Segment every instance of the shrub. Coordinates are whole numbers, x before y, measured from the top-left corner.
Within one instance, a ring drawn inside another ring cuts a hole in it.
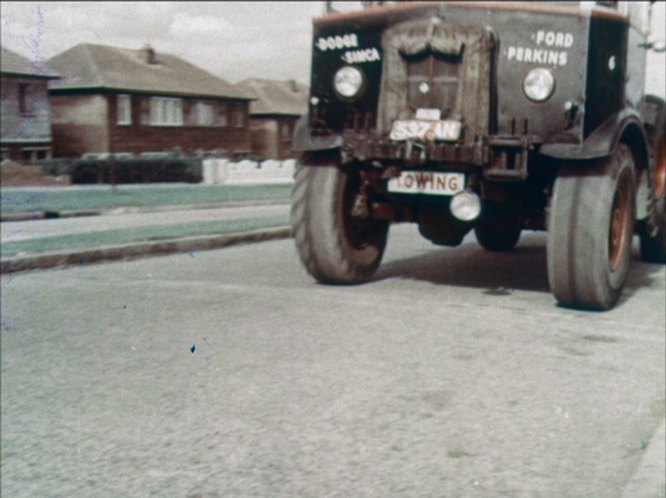
[[[164,182],[187,182],[194,183],[202,181],[202,158],[170,158],[138,157],[136,158],[96,159],[78,159],[73,161],[69,168],[73,183],[85,184],[90,183],[139,183]]]
[[[42,168],[42,172],[46,175],[53,176],[69,175],[71,173],[74,161],[74,159],[66,158],[54,158],[50,159],[39,160],[39,164]]]

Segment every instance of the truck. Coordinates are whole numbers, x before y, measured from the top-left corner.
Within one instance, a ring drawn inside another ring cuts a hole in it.
[[[421,236],[440,246],[458,246],[472,229],[480,246],[489,251],[511,251],[524,230],[547,231],[546,258],[549,288],[560,306],[603,311],[614,307],[622,293],[631,262],[634,236],[638,236],[642,260],[655,263],[666,263],[666,155],[664,99],[645,93],[647,52],[664,50],[663,41],[650,38],[651,2],[385,2],[352,12],[331,12],[313,20],[310,97],[308,111],[295,126],[293,148],[300,155],[294,178],[290,218],[296,249],[306,270],[316,281],[327,284],[355,284],[368,281],[380,265],[392,223],[416,223]]]

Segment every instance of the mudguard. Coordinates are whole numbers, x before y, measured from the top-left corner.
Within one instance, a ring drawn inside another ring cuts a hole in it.
[[[292,148],[293,152],[304,152],[322,150],[328,150],[342,147],[342,136],[338,134],[332,133],[328,135],[320,135],[312,136],[309,124],[309,117],[307,113],[300,117],[295,126],[293,135]]]
[[[543,155],[562,160],[585,160],[605,158],[611,155],[616,149],[620,141],[624,141],[631,149],[637,163],[643,167],[647,166],[649,157],[647,136],[639,112],[632,108],[627,107],[609,118],[603,123],[582,143],[563,143],[543,144],[539,151]]]

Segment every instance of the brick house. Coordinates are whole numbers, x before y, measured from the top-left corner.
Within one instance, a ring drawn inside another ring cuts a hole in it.
[[[261,79],[247,79],[237,84],[237,87],[250,89],[258,98],[250,104],[251,149],[254,156],[279,159],[289,158],[294,156],[291,149],[294,126],[299,117],[307,111],[307,102],[309,94],[308,87],[292,80],[288,81],[280,81]]]
[[[53,133],[54,155],[58,157],[76,157],[88,153],[128,153],[135,154],[176,151],[186,154],[224,150],[228,154],[250,152],[250,136],[248,112],[249,103],[253,96],[200,68],[172,55],[157,53],[150,47],[134,50],[91,44],[80,44],[48,60],[48,64],[60,72],[62,79],[49,85],[49,99],[53,113]]]
[[[47,85],[49,81],[59,77],[57,73],[45,66],[33,63],[27,59],[3,47],[0,62],[0,80],[1,102],[0,119],[1,133],[0,146],[1,158],[27,162],[31,162],[40,159],[50,158],[52,154],[51,111],[49,106]]]

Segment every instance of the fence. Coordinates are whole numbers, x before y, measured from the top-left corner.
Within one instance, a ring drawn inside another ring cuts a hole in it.
[[[296,163],[295,159],[283,160],[267,160],[260,162],[248,160],[234,161],[227,159],[204,159],[203,164],[203,183],[207,185],[222,184],[234,185],[245,184],[285,184],[292,183]]]

